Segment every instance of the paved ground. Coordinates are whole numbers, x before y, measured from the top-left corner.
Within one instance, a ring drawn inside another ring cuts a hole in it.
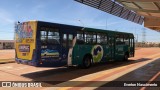
[[[95,65],[89,69],[69,68],[64,67],[56,68],[46,68],[34,67],[26,65],[19,64],[13,63],[4,64],[0,64],[0,81],[41,81],[47,85],[49,86],[56,83],[56,85],[62,86],[70,84],[70,87],[51,87],[37,88],[40,89],[51,90],[56,89],[60,89],[65,90],[63,89],[73,90],[77,89],[86,90],[90,90],[94,89],[101,90],[118,90],[116,89],[123,90],[160,90],[160,86],[159,88],[139,87],[107,87],[105,86],[112,85],[121,85],[121,82],[116,82],[117,81],[124,81],[128,83],[130,83],[127,81],[148,81],[146,82],[151,83],[154,81],[160,81],[160,66],[159,68],[160,60],[160,48],[142,48],[136,50],[136,54],[134,58],[130,58],[130,60],[126,62],[111,62],[103,64],[99,64]],[[34,89],[38,89],[36,88],[24,88],[29,90]],[[57,82],[46,82],[48,81],[59,81]],[[22,89],[20,88],[9,88],[12,89]],[[8,88],[0,88],[1,89],[10,89]],[[115,81],[115,82],[107,82],[109,81]],[[77,87],[72,87],[72,86],[76,86]],[[81,86],[85,86],[86,87],[81,87]]]
[[[3,59],[13,59],[15,56],[15,50],[14,49],[11,49],[7,50],[0,50],[0,60]]]
[[[14,62],[15,54],[15,50],[14,49],[11,49],[7,50],[0,50],[0,64],[3,63]]]

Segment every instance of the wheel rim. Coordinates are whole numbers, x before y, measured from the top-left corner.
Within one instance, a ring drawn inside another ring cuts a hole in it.
[[[90,63],[90,58],[86,58],[85,61],[85,66],[88,67],[89,67],[91,62]]]

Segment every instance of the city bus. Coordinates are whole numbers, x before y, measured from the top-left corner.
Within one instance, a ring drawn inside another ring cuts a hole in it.
[[[131,33],[127,33],[115,31],[97,29],[77,26],[54,23],[39,21],[26,21],[28,22],[17,23],[15,27],[15,53],[16,51],[15,57],[15,61],[20,64],[25,64],[35,66],[43,66],[41,67],[53,66],[57,67],[62,66],[80,66],[84,68],[89,68],[92,64],[102,62],[113,61],[117,61],[122,60],[127,61],[129,57],[134,57],[135,50],[134,41],[134,35]]]

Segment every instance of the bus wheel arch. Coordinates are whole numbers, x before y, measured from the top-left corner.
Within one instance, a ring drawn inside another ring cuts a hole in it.
[[[89,54],[84,55],[82,62],[82,66],[81,64],[82,68],[87,68],[91,67],[92,63],[93,63],[93,59],[92,55],[88,53]]]

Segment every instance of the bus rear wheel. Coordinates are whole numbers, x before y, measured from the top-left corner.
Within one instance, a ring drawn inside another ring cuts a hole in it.
[[[124,61],[128,61],[128,59],[129,57],[127,53],[124,55]]]
[[[82,65],[82,68],[86,68],[84,69],[91,67],[92,62],[91,64],[92,57],[91,59],[91,57],[87,55],[87,56],[84,57]]]

